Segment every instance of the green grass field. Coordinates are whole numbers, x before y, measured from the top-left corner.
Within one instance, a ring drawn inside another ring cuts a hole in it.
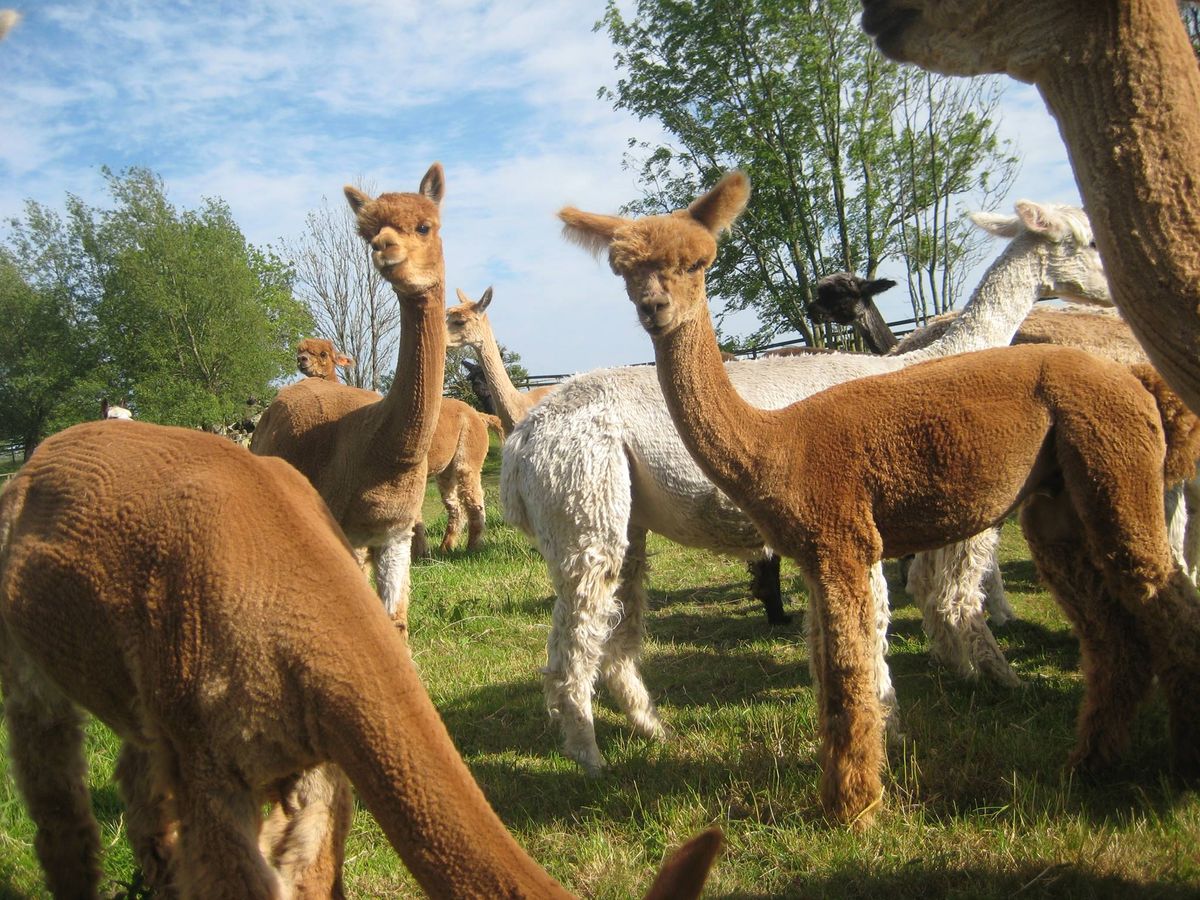
[[[705,894],[710,897],[964,897],[1192,898],[1200,896],[1200,799],[1171,782],[1166,761],[1166,722],[1161,702],[1144,709],[1127,763],[1102,784],[1082,784],[1063,771],[1081,691],[1077,647],[1057,608],[1038,584],[1017,527],[1005,528],[1002,571],[1020,620],[998,631],[998,640],[1027,686],[1015,692],[963,681],[931,666],[918,614],[894,581],[891,659],[907,741],[889,751],[885,807],[874,830],[859,836],[823,823],[818,807],[815,710],[801,622],[769,630],[757,601],[749,599],[743,565],[651,538],[651,617],[643,672],[675,738],[661,745],[633,737],[600,689],[596,731],[612,770],[602,778],[588,778],[558,753],[559,738],[544,712],[538,668],[543,664],[552,596],[542,559],[523,536],[502,525],[496,494],[498,453],[488,468],[489,529],[485,550],[433,560],[415,569],[411,620],[415,660],[457,744],[500,815],[531,854],[576,893],[600,899],[639,896],[667,851],[700,828],[719,823],[729,840]],[[421,895],[369,815],[360,810],[347,850],[347,888],[357,897],[408,897]],[[112,772],[118,744],[104,728],[91,727],[93,804],[105,838],[107,890],[119,894],[134,876]],[[0,897],[44,896],[29,824],[6,771],[0,778]],[[425,510],[435,546],[445,517],[431,487]],[[784,563],[793,612],[803,610],[803,588]]]

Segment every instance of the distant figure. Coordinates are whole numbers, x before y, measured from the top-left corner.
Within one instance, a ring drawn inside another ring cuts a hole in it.
[[[116,405],[110,405],[106,398],[102,398],[101,403],[101,419],[133,420],[132,412],[127,407]]]

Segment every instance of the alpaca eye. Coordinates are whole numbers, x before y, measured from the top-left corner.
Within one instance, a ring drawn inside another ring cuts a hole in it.
[[[705,259],[699,259],[686,269],[690,273],[695,273],[701,271],[705,266]]]
[[[431,226],[426,223],[422,223],[417,226],[416,230],[418,234],[425,235],[429,234],[431,230]]]

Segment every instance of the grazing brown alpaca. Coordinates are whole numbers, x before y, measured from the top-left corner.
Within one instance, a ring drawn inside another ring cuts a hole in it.
[[[315,837],[333,842],[338,864],[352,803],[339,771],[343,769],[424,891],[435,897],[564,897],[568,894],[515,843],[462,762],[407,653],[405,644],[357,569],[340,530],[311,484],[281,460],[256,457],[221,437],[141,422],[78,425],[46,440],[0,496],[0,677],[14,773],[37,830],[35,848],[54,897],[98,898],[100,838],[86,787],[81,707],[107,724],[125,741],[117,776],[128,805],[128,832],[138,860],[155,880],[156,895],[239,899],[343,896],[339,871],[323,870],[321,884],[291,881],[288,867]],[[714,830],[690,842],[664,869],[650,896],[696,897],[721,840]],[[308,799],[330,773],[334,792],[322,794],[344,819],[327,836],[329,810],[312,804],[290,831],[274,835],[265,858],[258,845],[264,799]]]
[[[464,508],[468,524],[468,550],[476,550],[480,546],[486,522],[482,470],[489,448],[487,429],[492,428],[503,438],[498,419],[482,415],[461,401],[443,397],[427,460],[428,475],[436,478],[441,498],[447,513],[447,526],[440,548],[441,553],[453,549],[462,533]],[[297,346],[297,367],[302,374],[339,383],[336,366],[354,365],[352,359],[336,351],[329,339],[307,338]],[[412,551],[414,557],[429,556],[421,513],[418,509],[418,519],[414,525]],[[379,394],[352,387],[363,405],[379,402]]]
[[[881,797],[881,713],[872,665],[874,614],[868,587],[868,568],[880,559],[935,548],[977,534],[1019,506],[1032,557],[1080,635],[1086,691],[1072,763],[1096,769],[1110,763],[1128,741],[1131,716],[1157,674],[1169,702],[1175,763],[1186,773],[1200,775],[1200,594],[1170,558],[1162,506],[1164,472],[1175,481],[1193,472],[1200,447],[1200,424],[1146,365],[1136,370],[1064,348],[1026,347],[975,352],[917,364],[895,373],[845,382],[777,412],[753,408],[736,393],[721,362],[705,296],[705,271],[715,258],[716,238],[742,212],[749,195],[749,181],[733,172],[684,211],[634,220],[563,209],[566,235],[609,257],[653,342],[660,385],[683,442],[705,473],[748,514],[773,548],[797,561],[810,585],[810,660],[818,687],[823,805],[833,819],[862,826],[870,821]]]
[[[307,476],[322,496],[353,547],[365,547],[374,566],[376,585],[386,609],[400,627],[406,627],[410,588],[411,543],[424,496],[429,453],[441,406],[445,355],[444,264],[440,235],[440,203],[444,193],[444,171],[437,162],[424,175],[418,193],[385,193],[374,199],[347,185],[344,192],[357,218],[359,233],[370,246],[374,264],[396,292],[401,312],[401,335],[395,381],[382,400],[372,393],[311,377],[283,388],[262,416],[250,445],[253,453],[283,457]]]
[[[1105,266],[1115,301],[1157,367],[1193,410],[1200,410],[1200,207],[1196,201],[1195,178],[1200,168],[1200,72],[1174,0],[863,0],[863,27],[886,55],[949,75],[1004,73],[1035,85],[1059,125]]]
[[[528,413],[533,406],[556,389],[556,385],[535,388],[520,392],[513,384],[503,361],[499,346],[485,311],[492,300],[493,292],[489,285],[478,302],[471,301],[468,295],[460,289],[455,290],[461,303],[448,309],[446,314],[448,342],[449,347],[472,347],[477,353],[495,410],[506,432],[510,432]]]

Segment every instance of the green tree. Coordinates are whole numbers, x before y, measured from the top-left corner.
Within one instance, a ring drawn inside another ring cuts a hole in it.
[[[241,417],[247,398],[265,399],[273,393],[272,382],[293,372],[295,342],[311,329],[311,317],[291,295],[291,271],[276,255],[248,245],[223,201],[208,198],[198,210],[178,210],[168,202],[161,180],[149,170],[134,168],[119,175],[105,171],[116,205],[111,210],[79,212],[102,290],[96,309],[99,333],[115,370],[139,416],[162,423],[202,426],[231,422]]]
[[[937,312],[952,305],[976,239],[957,214],[956,203],[971,191],[981,206],[993,205],[1011,180],[1016,164],[996,136],[993,115],[999,96],[995,81],[973,80],[956,85],[925,73],[895,68],[874,51],[858,26],[859,0],[640,0],[629,18],[610,0],[600,24],[613,41],[619,78],[615,88],[600,91],[618,107],[660,122],[670,136],[670,145],[632,144],[629,164],[637,168],[646,194],[627,209],[635,213],[661,212],[684,205],[730,168],[743,167],[754,179],[755,197],[710,274],[710,291],[725,300],[725,311],[753,309],[761,324],[755,342],[795,329],[811,344],[824,344],[824,334],[806,315],[818,278],[832,270],[847,269],[872,277],[884,260],[900,256],[909,268],[915,312]]]

